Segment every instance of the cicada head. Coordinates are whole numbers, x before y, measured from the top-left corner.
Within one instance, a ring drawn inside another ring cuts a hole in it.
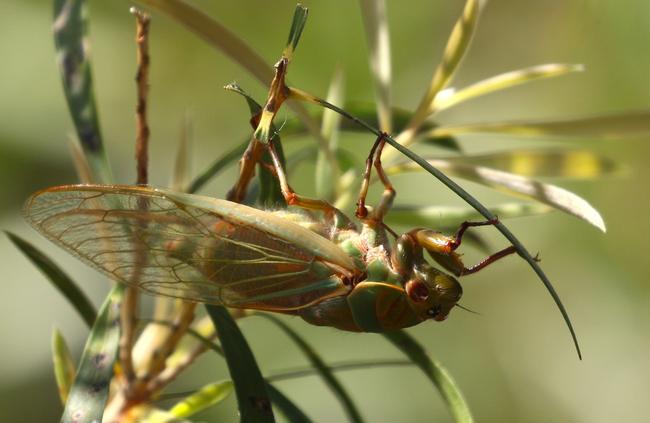
[[[423,264],[416,267],[410,280],[405,284],[405,288],[408,295],[412,302],[413,307],[423,320],[431,318],[437,321],[444,321],[447,317],[452,308],[456,306],[462,295],[462,288],[460,284],[454,277],[442,272],[427,264]]]

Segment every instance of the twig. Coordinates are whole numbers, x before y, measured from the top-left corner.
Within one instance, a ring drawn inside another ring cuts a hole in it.
[[[137,170],[137,184],[148,184],[148,144],[150,132],[147,121],[147,101],[150,57],[148,50],[148,35],[150,20],[150,16],[133,7],[129,10],[136,18],[137,25],[136,30],[137,56],[138,70],[136,75],[137,89],[137,106],[136,110],[137,132],[136,148]]]
[[[137,184],[146,184],[148,180],[148,147],[149,131],[146,113],[146,98],[148,90],[148,72],[149,66],[148,43],[149,16],[132,7],[130,11],[136,18],[136,37],[138,69],[136,78],[138,99],[136,113],[137,129],[136,142]],[[134,369],[132,353],[135,335],[136,314],[138,305],[139,294],[135,286],[129,286],[126,291],[121,310],[121,317],[122,333],[120,339],[120,360],[125,377],[127,381],[127,386],[131,385],[136,376]],[[133,279],[137,281],[145,258],[140,251],[136,260],[138,264]],[[147,203],[139,203],[139,208],[147,209]]]

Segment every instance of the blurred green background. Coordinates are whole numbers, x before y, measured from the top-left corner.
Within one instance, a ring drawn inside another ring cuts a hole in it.
[[[544,266],[573,318],[585,357],[578,361],[558,311],[526,263],[513,257],[464,281],[464,305],[480,312],[480,316],[458,310],[443,324],[424,324],[408,331],[454,374],[478,421],[574,422],[647,421],[650,409],[647,397],[650,390],[650,291],[647,285],[650,228],[646,139],[538,141],[490,136],[467,136],[461,142],[469,152],[531,146],[572,144],[602,152],[625,166],[621,175],[591,182],[556,182],[587,198],[602,213],[609,228],[606,235],[572,217],[558,213],[506,222],[532,252],[540,251]],[[567,117],[650,108],[650,50],[650,3],[646,0],[492,0],[487,4],[472,45],[452,86],[461,86],[502,72],[548,62],[584,63],[588,71],[539,82],[468,102],[440,115],[441,121],[458,123],[521,118]],[[98,305],[110,288],[105,279],[42,239],[22,221],[19,208],[31,191],[76,181],[67,145],[72,126],[61,88],[51,33],[52,2],[43,0],[3,0],[0,16],[0,228],[12,230],[41,246],[72,274]],[[194,119],[193,166],[197,172],[249,133],[245,103],[220,88],[233,79],[262,101],[266,90],[242,69],[166,17],[154,14],[151,41],[151,183],[167,185],[184,115],[189,109]],[[3,271],[0,316],[1,355],[0,374],[0,421],[44,422],[57,420],[61,412],[50,361],[50,336],[53,326],[61,328],[78,358],[87,332],[82,322],[65,301],[4,237],[0,242]],[[134,24],[127,1],[89,1],[95,85],[103,132],[118,182],[130,183],[135,179],[133,157],[135,88]],[[311,15],[290,71],[292,84],[324,97],[333,70],[340,65],[345,72],[348,100],[374,100],[359,6],[354,0],[305,1]],[[406,2],[388,1],[394,72],[395,105],[411,110],[416,106],[463,4],[461,0],[423,0]],[[451,421],[439,396],[416,368],[400,367],[338,373],[368,421]],[[241,36],[272,64],[278,58],[285,41],[294,1],[239,0],[195,3]],[[377,335],[360,335],[313,327],[297,319],[288,321],[329,360],[400,358],[400,353]],[[307,364],[303,356],[266,320],[249,318],[241,325],[266,374]],[[317,421],[342,421],[345,414],[320,379],[309,377],[277,385]],[[430,177],[407,175],[397,178],[398,203],[462,204]],[[223,360],[208,353],[171,390],[183,390],[228,377]],[[235,396],[197,420],[236,421]],[[203,192],[222,197],[235,176],[234,168],[219,177]],[[372,137],[343,135],[341,145],[360,152],[369,147]],[[464,186],[488,205],[507,198],[467,182]],[[297,189],[309,192],[310,178],[298,178]],[[505,242],[486,228],[495,249]],[[469,262],[480,255],[469,248]]]

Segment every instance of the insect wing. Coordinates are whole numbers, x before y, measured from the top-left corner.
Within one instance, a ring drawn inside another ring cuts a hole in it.
[[[265,230],[264,212],[222,200],[214,200],[219,208],[198,207],[192,204],[192,196],[184,195],[182,202],[163,191],[147,187],[88,185],[53,187],[37,193],[28,200],[25,209],[27,220],[38,230],[61,247],[112,278],[153,293],[195,301],[266,310],[290,310],[300,308],[348,290],[333,269],[310,250]],[[244,224],[228,214],[239,207],[256,211],[260,223]],[[295,224],[285,222],[286,228],[292,229]]]

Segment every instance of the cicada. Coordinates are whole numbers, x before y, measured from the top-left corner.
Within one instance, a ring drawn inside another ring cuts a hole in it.
[[[476,271],[515,251],[512,246],[492,255],[473,267],[466,267],[456,251],[467,228],[496,222],[465,222],[452,237],[430,229],[418,228],[398,236],[382,222],[396,194],[381,167],[380,157],[383,140],[379,137],[368,159],[356,213],[358,225],[328,203],[299,197],[289,188],[281,168],[277,167],[283,193],[291,207],[281,210],[265,211],[230,201],[145,186],[93,185],[71,185],[54,187],[35,193],[25,205],[25,217],[39,231],[59,246],[115,280],[154,294],[231,307],[297,315],[312,324],[359,332],[380,332],[409,327],[428,320],[444,321],[461,298],[462,288],[457,278]],[[365,204],[373,157],[384,191],[380,204],[371,211]],[[432,265],[425,257],[425,252],[438,266]]]

